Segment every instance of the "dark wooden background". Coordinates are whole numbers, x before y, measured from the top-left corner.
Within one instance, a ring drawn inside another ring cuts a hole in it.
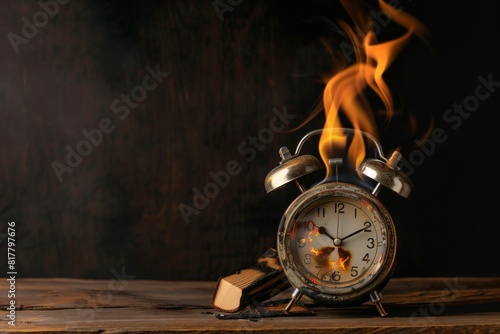
[[[5,268],[7,221],[15,221],[18,277],[56,277],[111,278],[113,269],[140,278],[210,280],[252,262],[269,247],[275,247],[276,231],[281,214],[299,191],[292,187],[266,195],[263,182],[267,173],[279,163],[278,148],[286,145],[293,149],[304,133],[323,126],[321,115],[296,132],[278,133],[253,156],[242,155],[238,148],[269,125],[274,108],[296,115],[288,128],[301,124],[324,88],[321,77],[335,66],[319,39],[324,35],[334,42],[336,37],[328,22],[347,17],[340,4],[334,1],[220,1],[232,7],[220,18],[211,1],[72,1],[58,6],[58,12],[15,52],[7,34],[21,34],[23,16],[33,23],[33,15],[42,9],[37,1],[14,1],[2,1],[0,63],[0,227],[2,251],[0,263]],[[431,49],[413,38],[387,75],[402,109],[416,115],[418,133],[410,133],[395,125],[381,132],[381,140],[387,152],[399,146],[407,155],[417,149],[413,143],[428,127],[444,129],[448,139],[428,154],[411,175],[416,188],[408,201],[388,192],[380,193],[396,222],[400,240],[397,276],[499,275],[500,249],[498,245],[498,132],[496,124],[500,98],[500,91],[495,91],[455,130],[442,120],[445,111],[474,93],[480,76],[500,82],[498,39],[499,27],[492,1],[476,2],[401,1],[400,6],[423,22],[431,30]],[[81,131],[97,128],[103,118],[109,118],[114,128],[60,183],[52,167],[54,160],[64,164],[67,145],[75,149],[84,136]],[[180,204],[193,205],[194,188],[201,189],[212,180],[209,173],[225,170],[228,162],[234,160],[242,168],[218,194],[186,224],[178,208]],[[142,83],[149,66],[170,74],[125,116],[112,110],[113,101]]]

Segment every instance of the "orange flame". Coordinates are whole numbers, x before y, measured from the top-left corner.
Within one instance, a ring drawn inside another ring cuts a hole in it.
[[[310,248],[310,252],[311,252],[316,255],[320,255],[321,253],[321,251],[319,250],[315,250],[314,247],[311,246]]]
[[[344,252],[338,252],[339,257],[337,261],[332,260],[329,256],[336,249],[333,247],[325,247],[318,250],[311,246],[309,250],[315,255],[315,259],[320,263],[328,261],[328,266],[330,273],[336,270],[341,269],[346,272],[350,257]]]
[[[329,262],[330,271],[332,272],[335,270],[340,269],[344,271],[346,271],[347,270],[346,265],[346,263],[349,259],[349,257],[345,258],[346,259],[339,258],[337,262],[333,260],[330,259]]]
[[[319,231],[318,227],[314,227],[308,234],[308,242],[311,243],[312,243],[312,238],[313,234],[315,236],[319,236]]]
[[[381,28],[379,22],[375,21],[373,10],[365,14],[358,1],[348,0],[341,0],[342,4],[349,14],[356,26],[356,30],[359,34],[359,27],[370,27],[364,36],[357,36],[354,29],[343,21],[339,23],[350,39],[355,48],[356,62],[340,70],[328,80],[323,95],[323,104],[326,117],[324,128],[338,128],[343,126],[340,119],[340,113],[344,114],[349,125],[354,129],[363,131],[377,137],[377,127],[375,123],[375,118],[365,91],[369,88],[379,97],[385,109],[385,116],[387,123],[395,113],[393,100],[389,87],[383,78],[384,74],[407,43],[414,33],[423,40],[427,33],[426,28],[416,19],[399,8],[393,7],[383,1],[379,0],[379,13],[383,13],[387,21],[394,22],[407,30],[401,37],[382,42],[378,42],[374,27],[378,27],[378,33]],[[364,160],[366,153],[365,143],[361,134],[356,132],[348,145],[346,135],[338,132],[332,132],[324,131],[321,136],[319,144],[319,152],[328,169],[328,176],[331,172],[328,161],[334,151],[344,151],[348,146],[347,157],[348,163],[357,167]]]

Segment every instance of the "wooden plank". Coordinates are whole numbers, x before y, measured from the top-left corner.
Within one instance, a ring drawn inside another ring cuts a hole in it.
[[[210,304],[215,286],[214,281],[168,281],[146,280],[89,280],[56,278],[50,279],[38,279],[32,278],[18,279],[16,283],[16,327],[9,326],[6,319],[0,323],[0,332],[39,333],[68,332],[99,333],[170,333],[174,332],[191,333],[229,333],[248,332],[271,333],[283,332],[290,333],[410,333],[421,331],[428,333],[466,332],[483,333],[493,333],[500,330],[500,277],[440,277],[436,278],[393,278],[384,291],[384,304],[390,316],[380,318],[370,303],[356,307],[338,309],[309,304],[303,300],[314,316],[257,317],[252,319],[238,319],[222,320],[216,317],[219,312],[211,308]],[[290,291],[286,291],[272,299],[287,300]],[[1,308],[5,309],[8,302],[5,295],[0,301]]]

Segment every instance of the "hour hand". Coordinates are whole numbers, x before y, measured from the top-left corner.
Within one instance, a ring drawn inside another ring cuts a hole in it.
[[[332,240],[334,245],[336,246],[340,246],[342,242],[342,239],[338,238],[339,237],[334,237],[327,232],[325,228],[326,227],[320,226],[322,227],[318,227],[318,232],[327,236]]]
[[[319,233],[327,236],[333,241],[335,240],[335,237],[331,236],[326,230],[324,226],[320,226],[319,228],[318,226],[318,231]]]

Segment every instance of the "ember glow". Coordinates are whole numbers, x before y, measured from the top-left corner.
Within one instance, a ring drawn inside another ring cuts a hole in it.
[[[349,266],[345,263],[349,261],[349,257],[345,258],[339,258],[337,262],[330,259],[329,263],[330,267],[330,271],[332,272],[336,270],[339,270],[346,271],[348,267]]]
[[[317,236],[319,235],[319,231],[318,227],[314,227],[308,234],[308,242],[311,243],[312,241],[312,236],[315,235],[313,236]],[[311,222],[309,222],[313,224],[315,223]]]
[[[315,250],[314,247],[310,247],[310,252],[317,256],[316,259],[319,262],[323,262],[327,260],[329,256],[335,249],[336,248],[332,247],[326,246],[328,247],[324,247],[318,250]]]
[[[378,35],[384,27],[375,18],[376,9],[367,10],[366,6],[362,6],[363,2],[350,0],[340,0],[354,23],[354,28],[344,21],[339,22],[341,27],[349,38],[355,50],[356,60],[352,63],[343,67],[327,80],[323,95],[323,107],[326,118],[324,128],[333,128],[346,127],[366,132],[378,138],[377,126],[370,102],[366,94],[368,89],[375,93],[384,107],[385,119],[388,123],[395,113],[393,99],[389,88],[383,77],[384,74],[407,43],[412,35],[416,35],[425,41],[426,29],[418,20],[403,11],[401,7],[396,8],[380,0],[378,12],[379,17],[383,12],[386,24],[397,24],[403,28],[404,33],[400,36],[390,40],[378,41]],[[325,131],[321,136],[319,144],[320,154],[328,169],[328,176],[330,173],[328,161],[335,152],[343,152],[347,149],[347,162],[356,167],[364,160],[366,153],[365,143],[361,134],[356,132],[349,142],[347,135],[342,133]],[[364,32],[361,27],[366,27]]]
[[[329,246],[321,248],[317,250],[311,246],[309,250],[314,256],[315,261],[321,265],[328,265],[329,273],[338,270],[346,271],[349,267],[350,260],[350,256],[349,252],[342,249],[338,247],[338,261],[333,260],[330,256],[335,250],[335,247],[331,247]]]

